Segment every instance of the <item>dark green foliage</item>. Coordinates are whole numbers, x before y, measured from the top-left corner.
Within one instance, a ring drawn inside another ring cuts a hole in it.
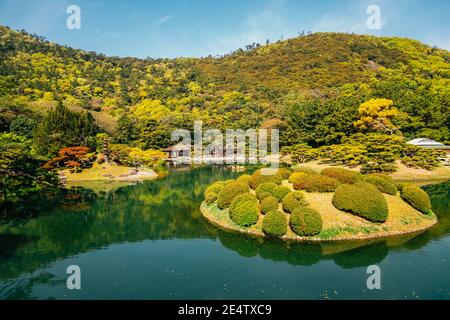
[[[22,115],[20,115],[12,121],[10,125],[10,132],[14,133],[18,135],[26,137],[27,139],[31,139],[33,135],[33,132],[36,127],[37,123],[35,120]]]
[[[93,150],[96,148],[96,141],[95,136],[99,132],[99,128],[95,123],[93,116],[87,112],[80,113],[71,111],[62,105],[58,105],[55,110],[49,111],[42,121],[38,125],[33,135],[33,141],[39,153],[44,156],[56,154],[62,148],[70,146],[86,146]]]
[[[339,184],[338,180],[326,176],[318,175],[309,175],[305,177],[294,181],[294,189],[299,190],[305,190],[309,192],[318,192],[322,193],[331,192],[335,191]]]
[[[382,176],[372,175],[367,175],[369,176],[365,176],[364,180],[369,183],[375,185],[380,192],[392,195],[396,195],[397,193],[397,188],[395,184],[391,182],[386,178]]]
[[[231,220],[238,225],[242,227],[249,227],[257,223],[260,211],[259,210],[259,206],[256,200],[248,200],[246,201],[242,199],[236,202],[237,203],[233,205],[233,209],[229,211],[229,215]]]
[[[291,190],[289,187],[285,186],[277,186],[273,191],[272,193],[275,198],[277,198],[278,202],[282,202],[285,196],[291,192]]]
[[[401,191],[401,195],[402,199],[413,207],[421,212],[426,214],[430,212],[432,208],[430,199],[427,193],[418,187],[410,184],[411,185],[404,186]]]
[[[255,189],[260,185],[264,183],[273,183],[278,185],[281,184],[283,179],[280,173],[275,169],[259,169],[253,174],[251,180],[250,178],[249,184],[252,189]]]
[[[388,217],[388,208],[387,203],[383,195],[374,185],[364,182],[359,182],[353,185],[344,184],[337,188],[332,201],[334,206],[338,209],[355,214],[374,222],[385,222]]]
[[[233,200],[238,196],[244,193],[248,193],[250,189],[249,189],[248,185],[241,183],[236,182],[232,182],[230,183],[225,185],[220,191],[218,195],[218,205],[220,209],[224,209],[229,207]]]
[[[274,191],[278,186],[277,184],[273,183],[262,183],[256,188],[255,192],[258,199],[261,200],[263,195],[264,197],[266,193],[271,193],[269,194],[273,195]]]
[[[314,236],[320,233],[322,229],[322,224],[323,224],[321,216],[317,211],[311,208],[307,207],[297,207],[292,213],[290,217],[290,226],[293,232],[300,236]]]
[[[362,180],[362,175],[361,173],[346,169],[340,168],[325,168],[321,173],[322,175],[327,176],[331,178],[337,179],[340,182],[346,184],[353,184],[357,182]]]
[[[269,213],[269,212],[278,210],[278,202],[277,198],[273,197],[272,195],[261,200],[261,212],[265,214]]]
[[[285,196],[282,203],[283,210],[287,213],[289,213],[293,212],[296,208],[307,205],[307,202],[305,201],[303,193],[300,191],[294,191],[296,192],[292,192]]]
[[[280,238],[286,234],[287,230],[287,220],[285,214],[278,211],[271,211],[263,218],[262,229],[264,233],[272,237]]]

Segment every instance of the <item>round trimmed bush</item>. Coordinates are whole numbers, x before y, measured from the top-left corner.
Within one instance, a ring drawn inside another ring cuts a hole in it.
[[[254,173],[249,181],[249,184],[252,189],[255,189],[260,185],[264,183],[274,183],[278,185],[282,183],[283,178],[282,176],[277,169],[266,168],[264,169],[260,169],[256,171]]]
[[[307,167],[295,167],[297,168],[293,168],[294,172],[302,172],[307,174],[310,175],[318,174],[318,172],[311,168]]]
[[[418,187],[414,185],[408,185],[403,187],[401,194],[402,199],[414,208],[425,214],[429,213],[432,209],[431,201],[428,195],[425,191]]]
[[[370,176],[374,176],[379,177],[386,180],[391,183],[394,184],[395,184],[394,179],[390,176],[386,174],[380,173],[372,173],[368,175]]]
[[[291,174],[289,178],[289,183],[294,183],[296,180],[304,178],[307,176],[308,176],[308,174],[303,172],[295,172]]]
[[[278,170],[278,174],[280,174],[283,180],[287,180],[290,176],[292,172],[288,169],[284,168],[279,168]]]
[[[209,193],[215,193],[216,195],[220,193],[221,189],[223,188],[223,184],[222,184],[219,182],[215,182],[215,183],[207,187],[207,188],[204,193],[204,197],[206,198]]]
[[[364,182],[359,182],[352,185],[345,184],[341,185],[337,188],[332,201],[333,204],[337,209],[355,214],[373,222],[385,222],[388,217],[388,205],[383,195],[374,185]]]
[[[259,204],[255,201],[239,201],[229,212],[230,219],[236,224],[242,227],[249,227],[257,223],[259,215]]]
[[[218,195],[218,200],[217,198],[219,208],[222,209],[228,208],[234,199],[238,196],[244,193],[248,193],[250,190],[249,186],[243,183],[236,182],[232,182],[227,184],[220,190],[220,191]]]
[[[235,181],[238,182],[248,184],[249,184],[249,182],[251,178],[251,177],[252,176],[248,175],[245,174],[241,176]]]
[[[275,198],[277,198],[278,202],[282,202],[285,196],[291,192],[291,190],[289,187],[285,186],[277,186],[273,191],[272,193]]]
[[[245,193],[236,197],[232,202],[229,208],[230,213],[234,212],[235,209],[240,203],[245,202],[254,202],[258,204],[258,201],[255,195],[250,193]]]
[[[397,190],[401,192],[402,191],[404,187],[410,186],[411,184],[407,182],[398,182],[400,183],[396,183],[395,185],[397,188]]]
[[[320,192],[318,193],[334,192],[339,185],[339,181],[335,179],[326,176],[318,175],[309,175],[304,178],[294,181],[294,189],[299,190],[301,189],[310,192]]]
[[[290,226],[293,232],[300,236],[314,236],[320,233],[322,229],[323,222],[321,216],[318,211],[308,207],[300,207],[295,209],[292,213],[290,217]]]
[[[265,192],[261,192],[260,195],[259,201],[260,200],[262,200],[268,197],[274,196],[272,194],[272,193],[264,191]]]
[[[263,183],[258,186],[255,191],[257,197],[260,201],[262,199],[261,196],[262,194],[269,193],[270,193],[272,196],[274,191],[278,186],[279,185],[272,183]]]
[[[261,212],[265,214],[269,213],[269,212],[278,210],[278,202],[277,198],[273,197],[274,196],[270,196],[265,198],[261,201]]]
[[[337,180],[342,183],[347,184],[353,184],[357,182],[362,180],[362,176],[363,177],[361,173],[346,169],[342,168],[326,168],[320,173],[323,175]]]
[[[296,191],[290,193],[284,197],[282,204],[283,209],[286,213],[290,213],[294,211],[295,209],[299,207],[305,206],[308,204],[307,203],[302,192],[300,191]]]
[[[267,214],[263,219],[262,224],[262,230],[268,235],[272,237],[279,238],[283,237],[287,232],[287,220],[285,214],[278,211],[272,211]]]
[[[210,205],[216,201],[217,199],[217,194],[213,192],[209,192],[211,193],[208,193],[205,199],[205,202],[209,205]]]
[[[374,175],[369,175],[365,177],[365,181],[372,184],[377,187],[377,188],[380,192],[392,195],[396,195],[398,190],[395,184],[390,182],[389,180],[380,176]]]

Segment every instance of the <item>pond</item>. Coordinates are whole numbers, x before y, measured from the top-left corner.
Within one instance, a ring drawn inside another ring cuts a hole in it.
[[[0,299],[450,299],[450,227],[449,182],[424,188],[432,198],[434,211],[439,215],[440,222],[430,230],[422,234],[367,242],[351,242],[316,244],[288,244],[276,241],[249,238],[220,231],[206,222],[199,211],[206,186],[214,181],[228,179],[241,175],[223,167],[205,167],[189,170],[174,170],[165,178],[125,187],[106,193],[96,193],[82,188],[50,195],[45,199],[31,201],[21,209],[20,217],[0,223]],[[382,273],[382,290],[367,290],[367,265],[379,265]],[[75,264],[81,268],[81,290],[69,290],[66,286],[66,268]]]

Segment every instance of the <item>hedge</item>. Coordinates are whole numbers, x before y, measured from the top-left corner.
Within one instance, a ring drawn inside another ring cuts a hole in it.
[[[287,213],[289,213],[293,212],[296,208],[304,206],[308,205],[307,204],[307,203],[302,192],[300,191],[294,191],[296,192],[292,192],[285,196],[282,203],[283,210]]]
[[[322,229],[323,222],[321,216],[318,211],[308,207],[299,207],[293,211],[290,217],[290,226],[293,232],[300,236],[314,236],[320,233]]]
[[[230,205],[235,198],[240,195],[244,193],[248,193],[250,191],[249,186],[243,183],[236,182],[232,182],[227,184],[226,184],[220,191],[218,195],[218,206],[220,209],[224,209],[230,206]]]
[[[257,223],[259,215],[259,206],[257,202],[252,200],[248,201],[240,200],[233,206],[233,210],[229,210],[229,216],[232,221],[236,224],[242,227],[249,227]]]
[[[277,186],[273,191],[272,193],[275,198],[277,198],[278,202],[282,202],[285,196],[291,192],[291,190],[289,187],[285,186]]]
[[[208,193],[205,200],[208,205],[210,205],[216,201],[217,199],[217,194],[213,192],[209,192],[211,193]]]
[[[260,184],[267,183],[274,183],[278,185],[282,183],[283,178],[282,176],[277,169],[271,169],[267,168],[265,169],[260,169],[256,171],[254,173],[249,181],[249,184],[252,189],[256,189]],[[265,170],[264,174],[262,174],[262,170]]]
[[[308,177],[308,174],[303,172],[295,172],[291,174],[289,178],[289,183],[294,183],[297,179],[301,179],[306,177],[307,175]]]
[[[388,217],[388,205],[382,193],[373,185],[366,182],[359,182],[353,185],[343,184],[338,187],[333,197],[332,203],[337,209],[352,213],[374,222],[385,222]]]
[[[414,208],[425,214],[429,213],[432,209],[431,201],[428,195],[425,191],[414,185],[408,185],[403,187],[401,194],[402,199]]]
[[[377,188],[380,192],[392,195],[396,195],[398,190],[395,184],[390,182],[389,180],[381,176],[375,175],[369,175],[365,177],[365,181],[372,184],[377,187]]]
[[[278,211],[272,211],[267,214],[263,219],[262,224],[262,228],[263,232],[272,237],[279,238],[283,237],[287,232],[287,220],[285,214]]]
[[[315,170],[311,168],[307,167],[295,167],[297,168],[293,168],[294,172],[301,172],[305,173],[309,175],[314,175],[319,173]]]
[[[346,184],[353,184],[359,181],[362,181],[362,177],[363,177],[361,173],[346,169],[342,168],[326,168],[320,173],[323,175],[332,178],[336,179],[340,182]]]
[[[301,189],[310,192],[318,192],[323,193],[330,192],[334,192],[339,185],[339,181],[335,179],[326,176],[318,175],[309,175],[304,178],[298,179],[294,182],[294,189],[299,190]]]
[[[262,198],[261,196],[266,193],[270,193],[272,196],[274,191],[278,186],[278,185],[274,183],[262,183],[264,184],[260,184],[256,189],[255,192],[258,199],[261,200]]]
[[[278,210],[278,199],[272,196],[268,196],[270,197],[264,198],[261,202],[261,212],[265,214],[269,213],[269,212]]]

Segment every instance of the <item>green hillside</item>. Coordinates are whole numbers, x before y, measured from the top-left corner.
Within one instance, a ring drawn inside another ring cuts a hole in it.
[[[357,119],[359,106],[372,98],[390,99],[403,114],[394,124],[407,138],[426,136],[443,142],[450,141],[449,129],[450,123],[450,52],[430,47],[414,40],[333,33],[319,33],[266,45],[255,44],[248,50],[241,49],[223,57],[160,59],[117,58],[57,45],[38,36],[16,31],[0,26],[0,131],[11,131],[11,124],[20,115],[24,115],[20,121],[39,120],[47,110],[61,104],[74,111],[87,110],[93,115],[97,123],[119,142],[138,146],[142,148],[159,148],[170,144],[168,134],[172,128],[192,128],[193,120],[204,120],[204,127],[225,128],[240,128],[282,126],[283,145],[306,143],[316,146],[338,143],[341,138],[358,132],[353,124]]]

